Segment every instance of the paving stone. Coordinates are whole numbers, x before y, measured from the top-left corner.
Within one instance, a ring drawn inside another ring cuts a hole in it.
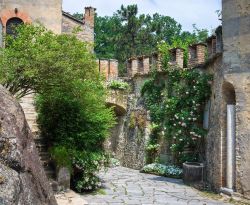
[[[110,168],[107,172],[101,172],[99,176],[101,177],[104,182],[105,191],[105,195],[98,194],[96,195],[87,194],[82,196],[85,200],[89,202],[89,205],[157,205],[227,205],[229,204],[221,201],[217,201],[207,198],[200,196],[198,191],[194,189],[183,184],[182,180],[162,177],[157,176],[148,174],[140,173],[139,171],[121,167]]]

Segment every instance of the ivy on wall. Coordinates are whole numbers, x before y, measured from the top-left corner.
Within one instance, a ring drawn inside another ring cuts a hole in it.
[[[168,63],[170,58],[170,55],[168,51],[171,48],[166,44],[159,45],[162,61],[162,72],[152,71],[150,80],[146,81],[142,89],[142,94],[145,99],[146,106],[150,111],[151,121],[157,129],[153,129],[148,147],[157,147],[157,141],[161,135],[165,136],[170,144],[170,148],[174,157],[174,163],[179,164],[185,161],[197,161],[202,155],[204,142],[204,138],[206,135],[206,130],[204,130],[202,125],[203,115],[203,109],[207,100],[209,99],[211,91],[210,88],[210,83],[212,79],[211,75],[201,72],[196,69],[181,69],[169,67]]]

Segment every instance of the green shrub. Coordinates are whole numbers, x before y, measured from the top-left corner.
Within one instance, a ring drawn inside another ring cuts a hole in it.
[[[154,174],[167,177],[177,178],[181,178],[183,173],[182,169],[173,165],[164,165],[156,163],[152,163],[154,164],[149,164],[143,167],[143,170],[142,168],[141,172],[146,173]]]
[[[116,90],[128,90],[129,88],[129,84],[125,82],[116,80],[113,80],[108,83],[108,88]]]
[[[70,157],[70,155],[68,151],[65,147],[61,146],[54,146],[56,147],[52,147],[49,151],[53,160],[56,164],[57,167],[67,167],[71,172],[72,170],[72,163]]]
[[[74,177],[72,181],[73,185],[74,188],[79,192],[87,191],[91,190],[95,190],[101,187],[101,183],[100,179],[97,175],[98,171],[103,167],[109,166],[108,165],[108,160],[109,162],[107,155],[101,152],[92,152],[76,151],[78,152],[74,152],[73,156],[74,172]]]
[[[100,187],[100,181],[96,174],[102,166],[108,164],[103,162],[108,159],[103,151],[103,141],[107,138],[110,129],[114,123],[113,113],[111,109],[106,108],[102,97],[102,89],[101,91],[91,84],[87,85],[82,85],[86,89],[79,89],[77,98],[68,93],[64,92],[47,93],[46,95],[39,95],[37,101],[38,113],[39,111],[38,120],[42,136],[44,136],[50,144],[52,152],[51,153],[53,158],[59,166],[66,166],[72,168],[72,188],[79,192],[95,189]],[[78,88],[82,88],[79,85]]]

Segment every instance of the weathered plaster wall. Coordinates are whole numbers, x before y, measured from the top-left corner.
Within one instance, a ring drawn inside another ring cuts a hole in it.
[[[246,197],[250,198],[250,147],[250,81],[250,34],[249,30],[250,26],[250,2],[247,0],[223,0],[223,14],[222,12],[223,20],[223,37],[224,47],[223,60],[224,76],[225,82],[231,83],[235,90],[236,96],[236,191],[241,193]]]
[[[0,0],[0,18],[1,18],[4,25],[9,18],[18,16],[18,17],[22,18],[23,21],[36,23],[40,22],[41,23],[47,28],[51,30],[56,33],[61,33],[62,9],[62,0],[42,0],[44,1],[36,0]],[[19,13],[15,13],[15,8],[17,8]],[[21,15],[18,14],[21,13]]]
[[[218,58],[206,68],[214,73],[214,82],[212,88],[210,124],[210,127],[207,139],[207,179],[213,189],[218,191],[222,187],[226,187],[226,171],[227,153],[226,148],[227,144],[226,135],[226,131],[227,127],[226,122],[226,104],[236,104],[236,143],[235,150],[236,156],[235,160],[236,164],[234,167],[235,174],[234,191],[243,194],[245,197],[250,198],[250,139],[250,43],[250,34],[249,30],[250,26],[250,2],[247,0],[222,0],[222,15],[223,55],[221,60]]]
[[[226,115],[221,111],[222,95],[222,85],[223,79],[222,60],[222,56],[217,56],[219,57],[213,59],[206,67],[206,72],[213,74],[212,94],[210,99],[211,103],[209,118],[209,130],[208,134],[206,138],[206,178],[210,185],[213,190],[219,191],[222,186],[225,185],[225,177],[221,177],[224,175],[225,176],[225,161],[226,163],[225,143],[221,142],[226,140],[221,135],[224,130],[221,126],[221,115],[219,114]],[[222,144],[224,145],[222,149]],[[221,154],[224,153],[224,155]]]

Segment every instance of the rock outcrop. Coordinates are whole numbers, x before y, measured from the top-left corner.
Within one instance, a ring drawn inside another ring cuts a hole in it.
[[[55,205],[57,204],[47,178],[41,164],[31,132],[24,116],[23,110],[17,101],[0,85],[0,205]]]

